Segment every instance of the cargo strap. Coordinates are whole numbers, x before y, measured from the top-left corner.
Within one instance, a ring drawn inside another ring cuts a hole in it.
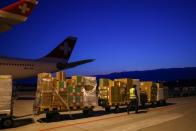
[[[71,111],[68,105],[60,95],[59,95],[57,90],[55,88],[55,92],[57,96],[58,96],[61,101],[67,108],[68,109],[70,118],[72,118]]]

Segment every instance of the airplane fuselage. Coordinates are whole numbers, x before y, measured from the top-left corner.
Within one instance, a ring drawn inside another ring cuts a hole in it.
[[[82,64],[85,64],[94,61],[93,59],[82,60],[73,62],[68,62],[75,45],[76,41],[76,37],[68,37],[55,48],[50,52],[46,55],[35,60],[28,59],[24,59],[5,57],[0,57],[0,75],[12,75],[12,78],[15,79],[21,79],[36,76],[40,73],[46,72],[48,73],[52,73],[66,69],[72,68]]]
[[[56,63],[52,62],[47,62],[39,60],[30,60],[10,58],[0,58],[0,74],[3,75],[12,75],[13,79],[20,79],[30,77],[36,76],[38,73],[45,72],[54,72],[58,71],[58,69]]]

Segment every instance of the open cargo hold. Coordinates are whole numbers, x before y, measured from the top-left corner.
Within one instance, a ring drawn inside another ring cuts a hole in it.
[[[144,82],[140,82],[140,86],[141,92],[145,93],[147,95],[147,99],[146,103],[150,103],[154,104],[156,102],[157,98],[157,87],[156,83],[155,83],[151,81],[148,81]]]
[[[107,79],[100,79],[99,82],[99,105],[105,107],[106,111],[109,111],[110,107],[115,106],[117,109],[118,107],[119,106],[128,105],[129,101],[130,103],[129,94],[129,90],[133,85],[133,83],[136,83],[137,83],[136,80],[133,82],[134,81],[131,79],[127,78],[123,78],[121,79],[117,79],[113,80]],[[139,94],[139,87],[137,87],[138,91]]]
[[[163,83],[156,83],[157,87],[157,103],[164,103],[165,104],[168,97],[168,87],[164,86]]]
[[[96,79],[97,78],[93,77],[73,76],[71,79],[65,79],[64,74],[65,73],[59,72],[56,74],[56,78],[52,77],[51,74],[47,73],[42,73],[38,75],[38,85],[36,94],[36,98],[34,104],[34,113],[36,114],[52,112],[68,111],[77,110],[84,110],[91,109],[95,106],[97,106],[98,100],[97,101],[96,90]]]
[[[0,124],[1,122],[2,126],[7,127],[11,127],[13,124],[13,116],[12,118],[13,112],[13,108],[12,91],[12,77],[9,75],[0,75],[0,97],[1,95],[0,104]]]

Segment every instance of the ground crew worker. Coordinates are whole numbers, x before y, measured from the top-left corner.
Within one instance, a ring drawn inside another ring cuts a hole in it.
[[[138,113],[138,96],[136,88],[136,85],[134,85],[134,86],[130,88],[129,93],[130,91],[130,101],[128,106],[127,113],[129,114],[131,107],[134,107],[135,111],[135,113]]]

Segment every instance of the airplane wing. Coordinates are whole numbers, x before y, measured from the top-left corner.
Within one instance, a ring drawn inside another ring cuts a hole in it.
[[[72,62],[65,64],[60,64],[62,63],[57,64],[57,68],[60,70],[71,68],[84,64],[91,62],[95,61],[93,60],[95,59],[89,59],[85,60],[82,60],[74,62]]]
[[[15,25],[26,21],[28,17],[34,8],[38,3],[38,1],[34,0],[20,0],[16,2],[1,9],[0,10],[0,32],[3,32],[11,29],[13,25]]]

